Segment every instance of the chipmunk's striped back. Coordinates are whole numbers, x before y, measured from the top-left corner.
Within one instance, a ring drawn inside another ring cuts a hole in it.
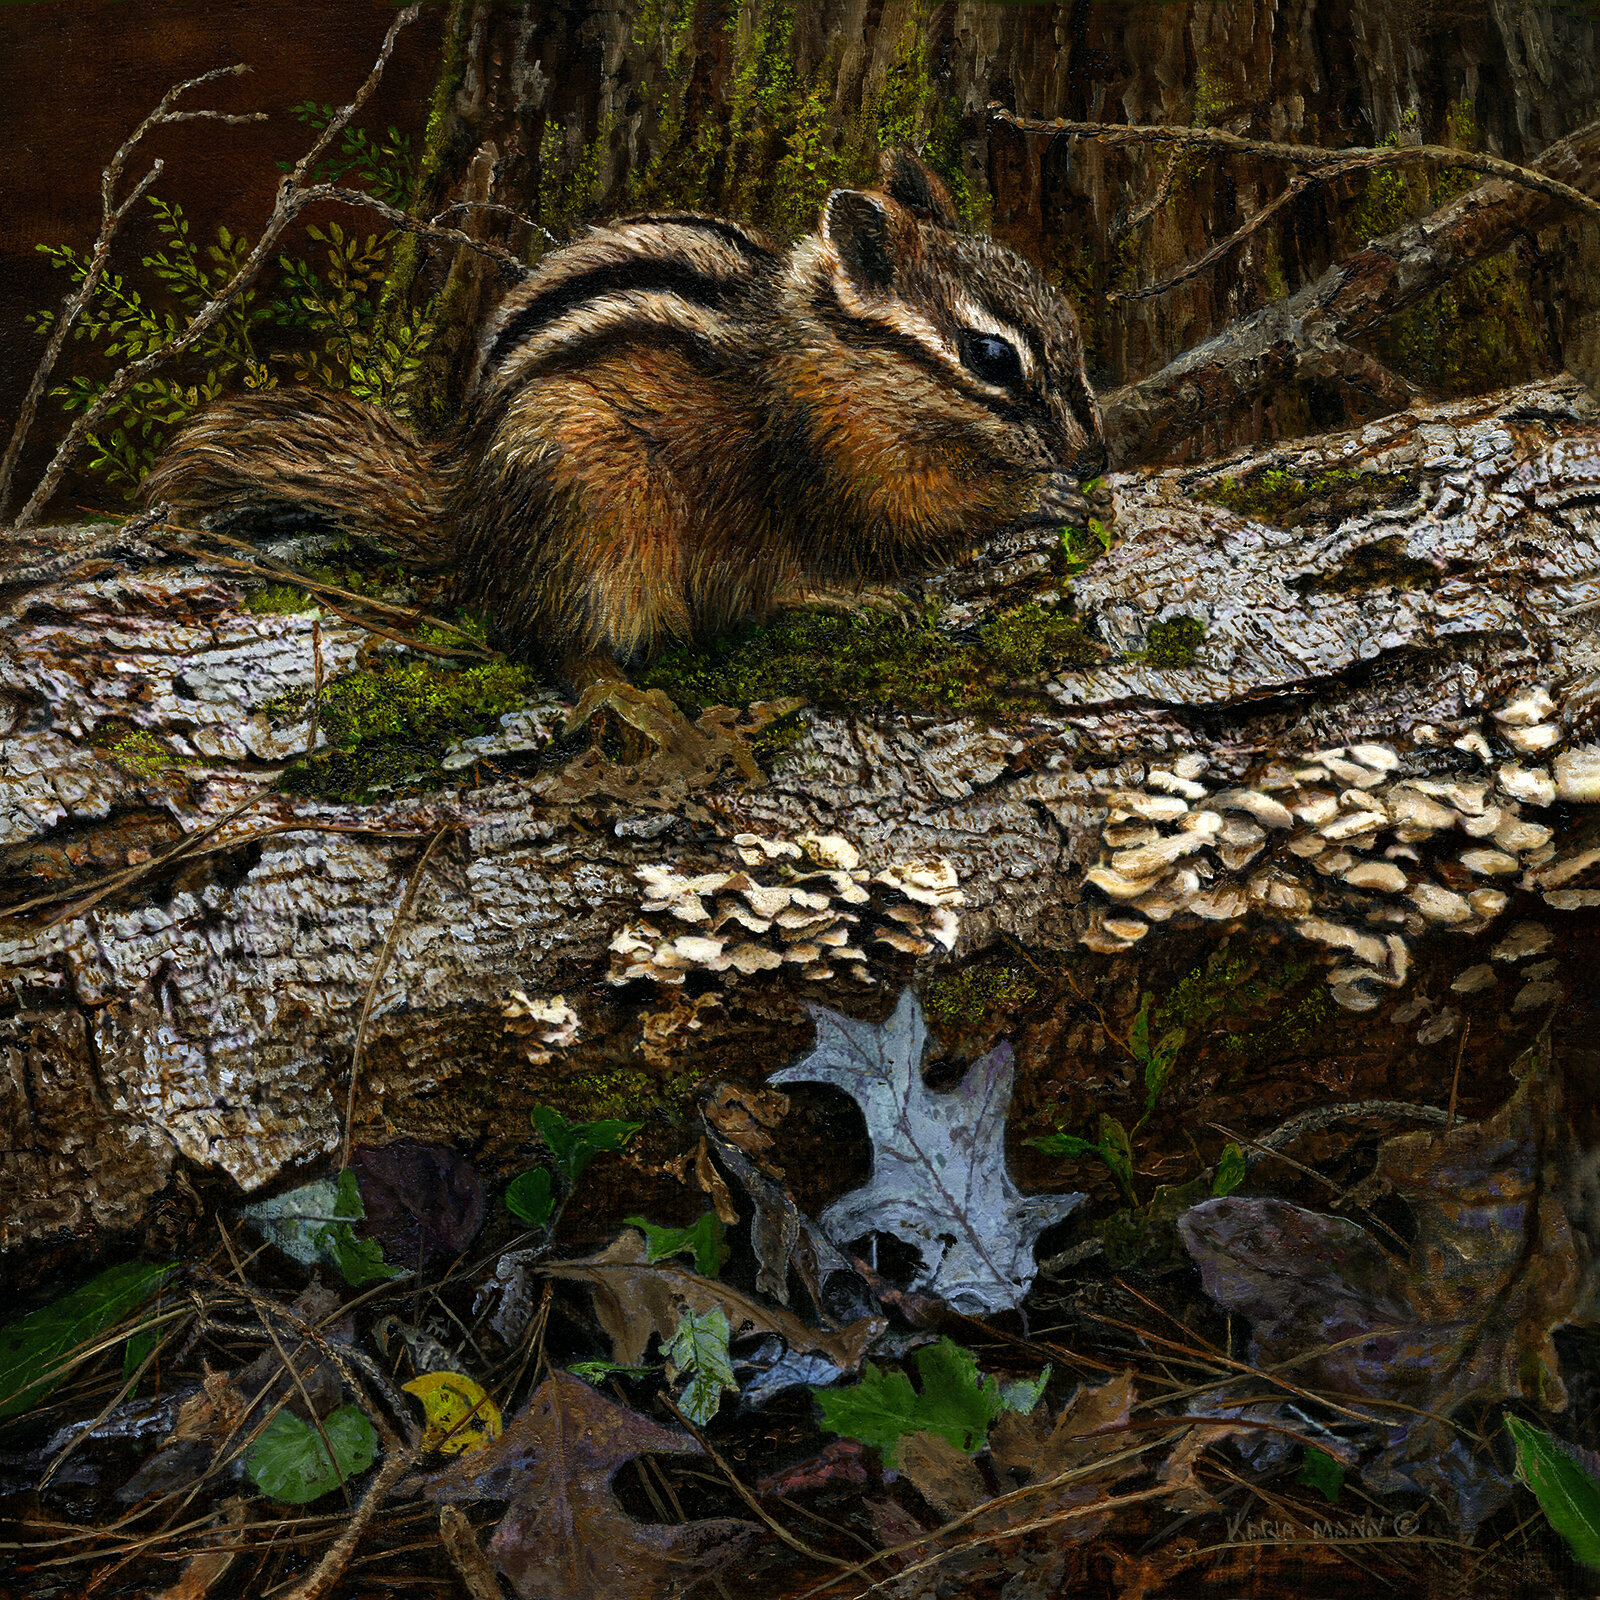
[[[739,223],[681,212],[621,219],[548,256],[504,301],[481,337],[459,426],[435,446],[420,445],[392,420],[343,396],[298,390],[231,400],[187,428],[150,479],[149,496],[226,514],[285,504],[381,541],[398,533],[420,546],[432,529],[457,560],[459,600],[482,609],[501,648],[554,662],[577,680],[666,642],[728,628],[810,583],[888,578],[947,562],[1004,527],[1082,517],[1075,477],[1099,473],[1105,462],[1098,415],[1071,306],[1025,262],[995,242],[958,233],[947,193],[913,155],[886,156],[882,191],[834,191],[816,232],[786,252]]]

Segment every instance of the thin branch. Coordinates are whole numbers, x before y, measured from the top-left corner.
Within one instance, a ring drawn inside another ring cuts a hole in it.
[[[414,217],[366,192],[330,184],[320,184],[306,189],[297,203],[302,205],[321,200],[343,203],[377,212],[398,229],[424,238],[452,244],[478,252],[514,273],[520,278],[530,275],[533,270],[531,266],[505,247],[475,238],[461,230],[442,226]]]
[[[344,1575],[358,1544],[391,1491],[415,1458],[415,1450],[392,1449],[351,1516],[346,1528],[305,1582],[293,1591],[287,1600],[322,1600]]]
[[[1251,139],[1220,128],[1165,125],[1134,125],[1020,117],[996,103],[989,104],[989,116],[1024,131],[1089,137],[1114,146],[1151,143],[1224,151],[1324,170],[1324,178],[1352,171],[1385,169],[1422,161],[1474,171],[1535,190],[1600,219],[1600,200],[1534,169],[1488,154],[1434,145],[1328,148]]]
[[[1281,209],[1315,183],[1326,181],[1328,174],[1298,175],[1284,190],[1226,239],[1216,244],[1201,257],[1183,267],[1161,282],[1134,291],[1113,291],[1106,296],[1109,301],[1131,301],[1159,296],[1200,275],[1246,240]],[[1128,223],[1130,229],[1159,203],[1159,197]]]
[[[480,210],[500,214],[542,235],[547,244],[553,247],[559,247],[561,242],[548,228],[528,216],[498,202],[463,200],[455,202],[433,217],[430,226],[440,226],[445,218],[459,211],[468,210]]]
[[[345,1113],[340,1165],[341,1170],[349,1166],[351,1136],[361,1061],[368,1023],[382,978],[388,967],[399,932],[408,916],[427,866],[438,846],[454,828],[448,823],[439,828],[424,851],[412,875],[389,928],[360,1013],[353,1049]]]
[[[0,465],[0,519],[5,515],[17,460],[36,415],[38,404],[68,335],[98,289],[107,264],[112,240],[129,212],[165,169],[158,158],[120,204],[114,198],[133,150],[153,128],[182,121],[211,120],[235,125],[266,120],[266,113],[229,114],[203,110],[180,112],[173,109],[177,100],[189,90],[219,78],[244,74],[252,69],[240,64],[213,70],[174,85],[117,150],[101,175],[102,224],[90,254],[88,270],[77,289],[65,300],[20,409]]]
[[[1115,244],[1132,232],[1165,204],[1171,192],[1181,154],[1180,150],[1174,149],[1156,189],[1148,200],[1129,216],[1115,218],[1109,231],[1109,241]]]
[[[240,293],[250,285],[272,254],[282,233],[323,186],[307,184],[308,172],[371,98],[387,65],[400,32],[416,20],[421,8],[414,4],[397,13],[371,72],[351,103],[333,116],[322,134],[280,184],[271,213],[254,247],[226,285],[196,313],[183,333],[169,343],[120,368],[93,403],[72,424],[34,492],[17,517],[15,525],[18,529],[33,525],[90,432],[131,387],[193,345],[217,323]]]

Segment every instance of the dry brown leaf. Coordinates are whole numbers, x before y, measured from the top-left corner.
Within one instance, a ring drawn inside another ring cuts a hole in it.
[[[427,1481],[423,1492],[434,1502],[505,1499],[510,1503],[488,1550],[523,1600],[642,1600],[703,1577],[745,1551],[760,1533],[756,1525],[727,1518],[680,1524],[642,1524],[627,1515],[610,1490],[612,1476],[630,1459],[651,1452],[700,1454],[700,1445],[605,1397],[571,1374],[558,1372],[546,1380],[497,1441]]]
[[[1551,1332],[1579,1315],[1584,1284],[1573,1230],[1563,1203],[1574,1140],[1562,1082],[1546,1036],[1516,1063],[1521,1084],[1497,1113],[1481,1122],[1397,1136],[1381,1146],[1373,1184],[1406,1200],[1416,1223],[1409,1259],[1396,1258],[1356,1223],[1267,1197],[1211,1199],[1186,1211],[1178,1226],[1211,1297],[1252,1324],[1251,1360],[1262,1367],[1294,1362],[1297,1381],[1353,1401],[1378,1401],[1367,1412],[1386,1430],[1383,1450],[1362,1468],[1366,1486],[1382,1493],[1420,1490],[1437,1498],[1459,1528],[1470,1531],[1510,1498],[1511,1486],[1492,1458],[1445,1419],[1465,1404],[1520,1399],[1541,1410],[1561,1410],[1567,1404]]]
[[[226,1548],[203,1550],[190,1559],[177,1581],[159,1594],[153,1600],[204,1600],[234,1562],[238,1550]],[[240,1498],[234,1498],[224,1503],[222,1522],[234,1534],[245,1525],[248,1515],[248,1503]]]
[[[739,1213],[725,1181],[710,1160],[706,1141],[703,1136],[698,1144],[695,1156],[695,1173],[700,1186],[711,1198],[715,1212],[725,1226],[735,1226],[739,1220]]]
[[[788,1113],[790,1103],[788,1096],[769,1090],[753,1090],[729,1083],[718,1083],[704,1106],[703,1113],[707,1121],[722,1137],[756,1160],[762,1161],[775,1142],[769,1130],[778,1128]],[[781,1178],[782,1168],[768,1167],[769,1171]]]
[[[647,1246],[643,1233],[629,1229],[597,1258],[540,1267],[545,1275],[588,1284],[592,1290],[597,1318],[613,1342],[613,1361],[629,1366],[641,1364],[652,1336],[669,1340],[677,1328],[682,1306],[701,1313],[720,1308],[728,1318],[731,1338],[750,1331],[776,1333],[794,1350],[822,1352],[844,1371],[855,1371],[869,1346],[887,1325],[882,1318],[863,1318],[831,1334],[810,1328],[791,1312],[762,1304],[734,1288],[703,1276],[671,1261],[646,1262]]]
[[[1053,1427],[1042,1427],[1039,1415],[1006,1411],[990,1429],[990,1450],[998,1472],[1023,1484],[1048,1479],[1123,1450],[1127,1435],[1112,1430],[1126,1429],[1134,1397],[1134,1375],[1130,1370],[1095,1388],[1083,1387],[1061,1411]]]
[[[899,1442],[896,1468],[908,1478],[928,1502],[947,1517],[954,1517],[974,1509],[991,1497],[978,1469],[970,1455],[941,1435],[925,1431],[906,1436]]]

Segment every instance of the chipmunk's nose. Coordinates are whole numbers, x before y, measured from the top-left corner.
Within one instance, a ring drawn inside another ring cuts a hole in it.
[[[1096,439],[1089,442],[1072,463],[1072,471],[1081,481],[1103,475],[1107,468],[1109,458],[1104,440]]]

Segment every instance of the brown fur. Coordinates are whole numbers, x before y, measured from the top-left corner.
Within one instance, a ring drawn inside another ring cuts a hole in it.
[[[285,507],[420,553],[448,549],[458,561],[458,599],[485,610],[497,645],[565,667],[640,656],[668,641],[719,632],[766,611],[787,588],[896,578],[945,563],[1011,524],[1060,520],[1052,499],[1104,465],[1099,420],[1071,307],[1018,257],[992,241],[955,233],[948,194],[914,156],[896,151],[884,160],[884,190],[831,194],[818,229],[786,254],[737,224],[679,214],[622,220],[550,256],[502,305],[484,335],[465,412],[453,436],[428,448],[393,420],[343,395],[278,391],[227,401],[187,427],[147,481],[146,498],[227,516]],[[1014,351],[1016,375],[1002,384],[968,357],[978,336]]]

